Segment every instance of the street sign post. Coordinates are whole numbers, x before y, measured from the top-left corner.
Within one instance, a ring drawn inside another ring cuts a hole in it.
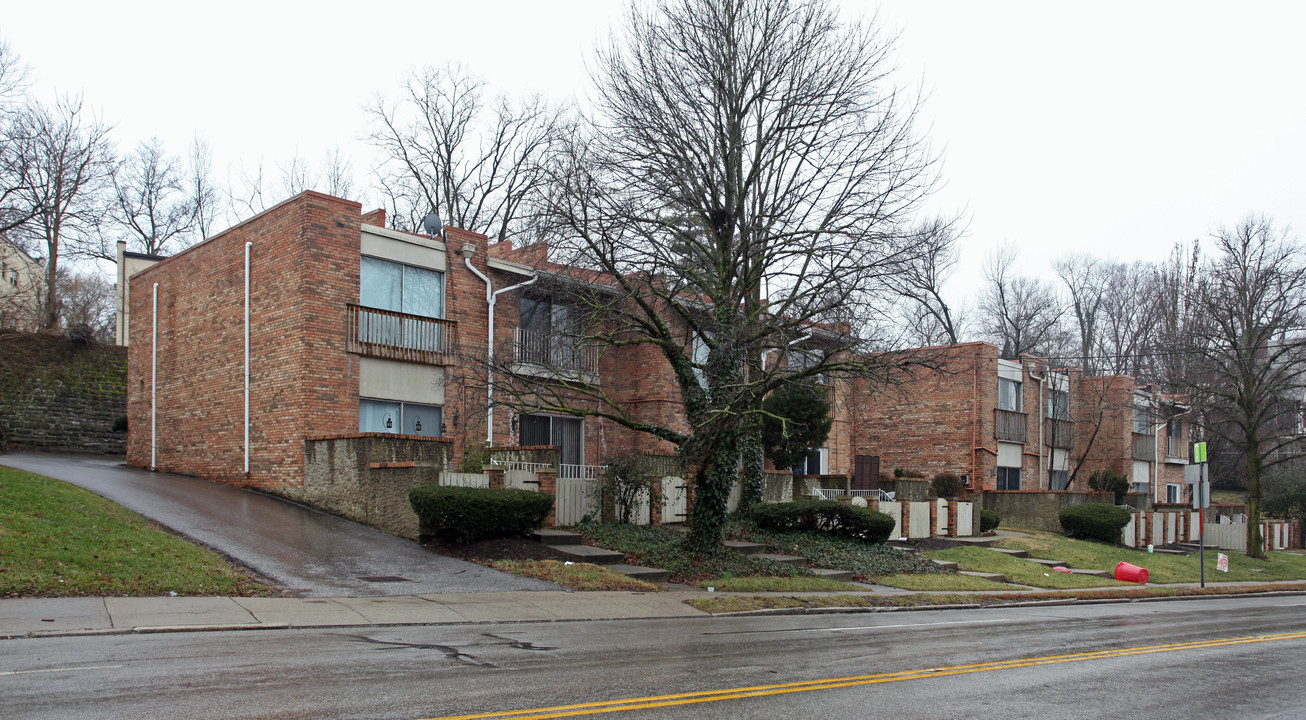
[[[1194,477],[1192,497],[1193,507],[1198,511],[1199,519],[1199,562],[1201,587],[1205,588],[1204,543],[1204,511],[1209,505],[1209,481],[1207,459],[1207,446],[1205,442],[1194,443],[1192,457],[1194,462],[1198,463],[1199,471],[1190,473],[1188,468],[1185,468],[1185,482],[1189,482],[1190,476]]]

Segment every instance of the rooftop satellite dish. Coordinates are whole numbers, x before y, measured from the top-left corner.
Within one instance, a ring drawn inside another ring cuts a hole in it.
[[[437,213],[430,213],[425,216],[423,220],[423,226],[428,236],[436,237],[441,235],[442,227],[442,223]]]

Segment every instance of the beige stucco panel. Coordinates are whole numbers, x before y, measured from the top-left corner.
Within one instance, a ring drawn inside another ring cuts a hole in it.
[[[361,397],[438,405],[443,405],[445,401],[445,380],[443,367],[364,357],[359,359],[359,393]]]
[[[446,271],[446,257],[445,244],[440,241],[364,225],[360,245],[361,254],[404,264],[440,271]]]

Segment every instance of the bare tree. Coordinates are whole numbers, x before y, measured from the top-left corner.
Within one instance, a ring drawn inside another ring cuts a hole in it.
[[[937,217],[919,226],[913,232],[919,255],[916,262],[908,264],[894,288],[904,301],[903,318],[908,333],[907,342],[917,345],[958,344],[964,328],[964,317],[943,299],[943,286],[955,270],[958,259],[957,240],[960,234],[956,220]]]
[[[280,166],[282,194],[286,197],[291,197],[307,190],[314,190],[338,197],[349,197],[353,192],[353,172],[351,164],[338,147],[325,152],[316,169],[296,151],[288,163]]]
[[[180,159],[166,153],[160,140],[155,137],[140,143],[115,169],[112,176],[115,197],[109,214],[115,228],[127,236],[129,245],[133,250],[153,255],[164,254],[165,250],[188,246],[188,235],[198,223],[198,205],[195,198],[188,193]],[[114,255],[106,247],[100,255],[109,260]]]
[[[1169,337],[1170,346],[1186,354],[1192,367],[1180,381],[1191,399],[1206,411],[1205,431],[1240,453],[1247,484],[1248,531],[1247,554],[1251,557],[1265,557],[1261,530],[1261,476],[1266,469],[1297,457],[1301,437],[1297,423],[1306,382],[1306,265],[1303,261],[1303,248],[1266,217],[1249,217],[1232,228],[1222,228],[1214,235],[1215,253],[1185,297],[1191,332]]]
[[[194,204],[195,214],[195,229],[201,241],[206,240],[211,236],[213,226],[219,216],[219,204],[223,191],[215,185],[212,179],[212,151],[207,141],[197,135],[192,142],[187,160],[185,183],[187,193]]]
[[[29,178],[27,167],[28,157],[22,150],[24,145],[22,135],[27,129],[25,124],[19,122],[21,103],[28,83],[29,69],[15,50],[5,40],[0,40],[0,234],[9,231],[30,219],[35,212],[35,208],[22,201],[24,184]]]
[[[58,327],[60,310],[57,280],[60,260],[64,254],[92,256],[99,246],[98,237],[99,226],[106,213],[113,165],[113,149],[108,137],[110,128],[85,108],[81,96],[63,96],[51,107],[32,100],[15,118],[18,166],[23,174],[17,200],[23,206],[37,210],[23,228],[44,243],[46,256],[46,289],[43,328]]]
[[[70,331],[77,331],[98,342],[112,341],[115,319],[114,283],[97,274],[74,273],[66,269],[60,269],[59,274],[62,325]]]
[[[1158,364],[1157,329],[1163,303],[1159,299],[1155,265],[1137,261],[1132,263],[1111,263],[1106,268],[1095,336],[1095,369],[1104,374],[1129,375],[1146,382],[1158,382],[1162,379]]]
[[[1099,335],[1100,318],[1108,289],[1107,278],[1109,273],[1108,264],[1091,256],[1071,254],[1053,263],[1054,270],[1070,291],[1071,309],[1078,334],[1079,354],[1074,363],[1082,366],[1087,374],[1093,375],[1097,374],[1098,363],[1096,355],[1100,348]]]
[[[1062,323],[1064,308],[1050,285],[1040,279],[1017,275],[1014,267],[1019,253],[1013,246],[994,250],[986,262],[983,270],[987,286],[979,305],[989,338],[1000,347],[1002,357],[1012,359],[1028,354],[1047,356],[1059,356],[1064,342]]]
[[[743,447],[767,393],[798,379],[858,375],[879,383],[899,366],[859,352],[869,339],[858,334],[865,320],[888,312],[894,295],[886,283],[915,258],[906,220],[934,181],[933,156],[915,133],[916,100],[890,84],[891,45],[871,24],[844,23],[829,2],[776,0],[666,0],[632,6],[622,34],[596,57],[597,113],[588,131],[575,137],[554,174],[549,197],[555,259],[574,270],[557,282],[572,302],[592,311],[577,331],[607,351],[646,346],[658,354],[677,384],[684,404],[684,424],[649,417],[598,385],[544,383],[504,368],[518,404],[551,412],[601,417],[674,444],[695,473],[690,545],[705,552],[720,547],[725,511]]]
[[[509,239],[525,231],[543,185],[545,163],[568,126],[561,112],[537,97],[515,102],[502,97],[486,104],[484,83],[457,65],[424,68],[405,77],[400,101],[392,102],[379,95],[366,109],[374,125],[368,139],[380,150],[384,159],[377,172],[379,184],[389,206],[391,222],[402,229],[419,230],[425,214],[437,210],[445,222],[489,235],[496,240]]]

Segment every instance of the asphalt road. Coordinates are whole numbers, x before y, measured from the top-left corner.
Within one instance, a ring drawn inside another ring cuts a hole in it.
[[[1040,718],[1306,718],[1306,693],[1299,664],[1306,650],[1306,597],[1283,596],[978,610],[641,621],[576,622],[51,638],[0,641],[0,703],[6,718],[436,718],[484,713],[513,718],[570,717],[585,712],[613,718]]]
[[[526,590],[557,590],[552,584],[516,576],[429,552],[415,543],[275,497],[211,481],[165,473],[157,473],[126,467],[121,458],[43,453],[14,453],[0,456],[0,465],[29,471],[83,487],[217,551],[283,586],[301,591],[304,596],[356,597]]]

